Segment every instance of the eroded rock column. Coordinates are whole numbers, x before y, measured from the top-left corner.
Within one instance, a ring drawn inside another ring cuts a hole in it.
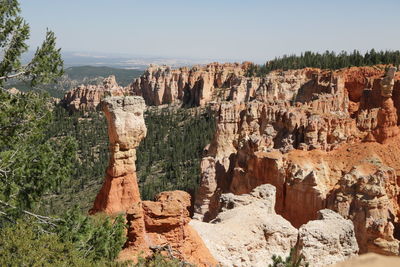
[[[388,70],[385,76],[380,83],[382,100],[381,107],[378,112],[377,117],[377,127],[374,131],[375,139],[379,142],[383,142],[387,139],[395,136],[399,134],[399,129],[397,126],[398,117],[397,114],[397,110],[394,105],[392,98],[393,89],[394,85],[394,79],[396,70],[395,66],[388,69]]]
[[[188,209],[191,203],[189,194],[182,191],[162,192],[156,197],[156,201],[141,201],[137,179],[135,163],[136,157],[136,148],[147,132],[143,115],[145,108],[145,103],[142,97],[136,96],[129,96],[121,97],[116,96],[103,99],[102,107],[107,119],[111,154],[105,180],[92,208],[90,213],[103,212],[110,214],[121,213],[125,215],[128,227],[127,232],[127,241],[119,256],[119,260],[131,260],[136,261],[139,255],[148,256],[152,254],[155,248],[166,247],[170,248],[174,257],[201,266],[215,266],[217,263],[208,250],[199,236],[188,224],[190,220]]]
[[[147,130],[144,120],[143,113],[145,109],[145,103],[142,97],[134,96],[128,96],[126,97],[118,96],[106,98],[102,103],[102,107],[108,122],[108,131],[110,146],[110,153],[111,153],[104,183],[95,200],[91,213],[102,212],[109,214],[124,213],[133,208],[141,206],[139,190],[137,181],[135,161],[136,159],[136,148],[142,139],[146,136]]]

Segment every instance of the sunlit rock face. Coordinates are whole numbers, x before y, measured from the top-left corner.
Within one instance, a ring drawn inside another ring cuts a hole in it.
[[[286,220],[281,216],[276,214],[274,209],[275,203],[275,187],[267,184],[255,188],[250,194],[241,195],[225,194],[221,195],[222,210],[215,219],[211,223],[201,222],[197,220],[192,220],[190,224],[194,227],[202,238],[212,254],[222,266],[261,267],[272,263],[272,255],[278,255],[283,257],[288,255],[291,248],[295,246],[297,241],[298,231]]]
[[[213,255],[222,266],[238,266],[242,267],[265,266],[272,263],[273,255],[280,256],[286,258],[292,248],[296,249],[295,255],[302,255],[305,261],[309,262],[311,266],[325,266],[344,260],[357,254],[358,248],[352,221],[345,219],[336,212],[327,209],[319,211],[318,220],[311,221],[297,229],[288,221],[281,216],[275,213],[276,188],[269,184],[264,184],[255,188],[248,194],[235,195],[231,193],[222,194],[220,198],[221,210],[215,219],[208,223],[195,220],[189,222],[198,232]]]
[[[379,67],[356,67],[333,71],[326,71],[314,69],[269,73],[263,80],[276,76],[281,78],[273,80],[270,86],[256,89],[249,101],[230,101],[215,103],[213,107],[216,112],[217,124],[215,135],[206,152],[201,164],[201,179],[194,207],[194,218],[207,222],[216,218],[221,211],[220,196],[227,193],[247,194],[262,184],[273,184],[276,188],[276,211],[297,228],[318,218],[318,211],[326,208],[334,210],[346,219],[353,221],[357,242],[361,253],[376,252],[383,254],[398,255],[400,234],[399,183],[396,173],[400,172],[400,139],[399,132],[400,84],[399,74],[391,68]],[[298,81],[289,82],[288,76]]]
[[[356,256],[359,251],[357,241],[355,237],[354,228],[352,221],[344,219],[342,216],[331,210],[327,209],[323,209],[318,212],[319,216],[317,220],[310,221],[306,224],[301,226],[299,229],[298,246],[297,245],[298,255],[304,256],[304,261],[309,263],[312,266],[326,266],[343,261],[351,257]]]
[[[221,63],[212,63],[204,66],[195,66],[191,68],[185,67],[174,69],[168,66],[162,66],[152,65],[146,70],[142,76],[134,80],[130,87],[133,95],[142,95],[148,105],[156,105],[169,104],[179,102],[187,106],[204,106],[210,101],[214,101],[230,97],[231,92],[230,88],[236,87],[240,87],[242,83],[246,84],[243,76],[249,64],[245,63],[241,64],[233,63],[219,64]]]

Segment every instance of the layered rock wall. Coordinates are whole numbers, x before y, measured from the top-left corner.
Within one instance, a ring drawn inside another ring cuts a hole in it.
[[[385,74],[384,68],[353,68],[332,72],[312,70],[307,79],[294,91],[295,98],[272,101],[254,99],[246,103],[225,102],[216,104],[217,116],[217,129],[213,140],[207,150],[206,157],[201,161],[202,177],[199,190],[195,200],[195,219],[209,221],[217,217],[221,208],[220,198],[223,193],[246,194],[261,184],[269,183],[275,186],[277,190],[276,211],[297,227],[318,218],[318,211],[325,208],[336,210],[344,217],[354,222],[357,239],[362,254],[371,251],[386,254],[399,254],[399,182],[395,180],[396,175],[384,170],[392,168],[397,173],[400,169],[395,151],[400,151],[398,125],[398,114],[400,81],[390,70]],[[355,167],[366,170],[364,174],[343,186],[343,180],[351,176]]]
[[[147,105],[153,105],[170,104],[178,101],[182,102],[187,106],[202,106],[211,100],[215,100],[228,94],[216,89],[229,88],[239,82],[236,77],[242,77],[249,64],[226,64],[212,63],[205,66],[195,66],[191,68],[185,67],[172,70],[170,66],[163,66],[151,65],[142,76],[136,79],[131,85],[131,90],[133,94],[143,96]],[[222,94],[219,97],[217,91]]]

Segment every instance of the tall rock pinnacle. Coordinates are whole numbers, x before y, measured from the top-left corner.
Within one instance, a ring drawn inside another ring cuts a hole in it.
[[[128,227],[127,232],[127,241],[123,250],[119,256],[119,260],[135,260],[139,254],[148,255],[152,253],[151,247],[169,246],[174,252],[175,257],[195,264],[199,266],[215,266],[217,263],[206,247],[197,233],[190,226],[189,208],[191,204],[189,193],[181,191],[162,192],[156,197],[156,201],[141,201],[137,180],[135,163],[136,157],[136,148],[147,133],[143,113],[145,109],[145,103],[142,97],[136,96],[114,96],[103,99],[102,105],[108,124],[108,131],[111,153],[104,183],[89,213],[103,212],[110,214],[120,213],[125,215]]]
[[[143,113],[145,109],[145,103],[142,97],[132,96],[123,97],[121,96],[107,97],[102,103],[103,110],[107,119],[111,154],[105,180],[101,190],[98,194],[91,212],[92,213],[101,211],[110,214],[125,212],[134,205],[140,202],[140,195],[137,181],[135,161],[136,159],[136,148],[142,139],[146,136],[147,130],[144,120]]]

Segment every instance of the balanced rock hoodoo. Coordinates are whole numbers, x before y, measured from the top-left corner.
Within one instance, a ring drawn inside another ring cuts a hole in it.
[[[128,238],[125,248],[120,254],[120,260],[136,259],[141,252],[145,256],[152,253],[152,248],[166,246],[170,248],[176,258],[201,266],[214,266],[216,262],[198,235],[189,224],[190,220],[188,208],[190,207],[190,195],[182,191],[163,192],[158,195],[155,202],[149,201],[141,201],[137,180],[135,163],[136,157],[136,148],[147,133],[143,115],[145,108],[145,103],[142,97],[134,96],[116,96],[105,98],[101,105],[106,116],[108,124],[108,130],[110,145],[110,158],[104,183],[95,200],[91,213],[102,212],[109,214],[125,214],[128,226],[127,234]]]

